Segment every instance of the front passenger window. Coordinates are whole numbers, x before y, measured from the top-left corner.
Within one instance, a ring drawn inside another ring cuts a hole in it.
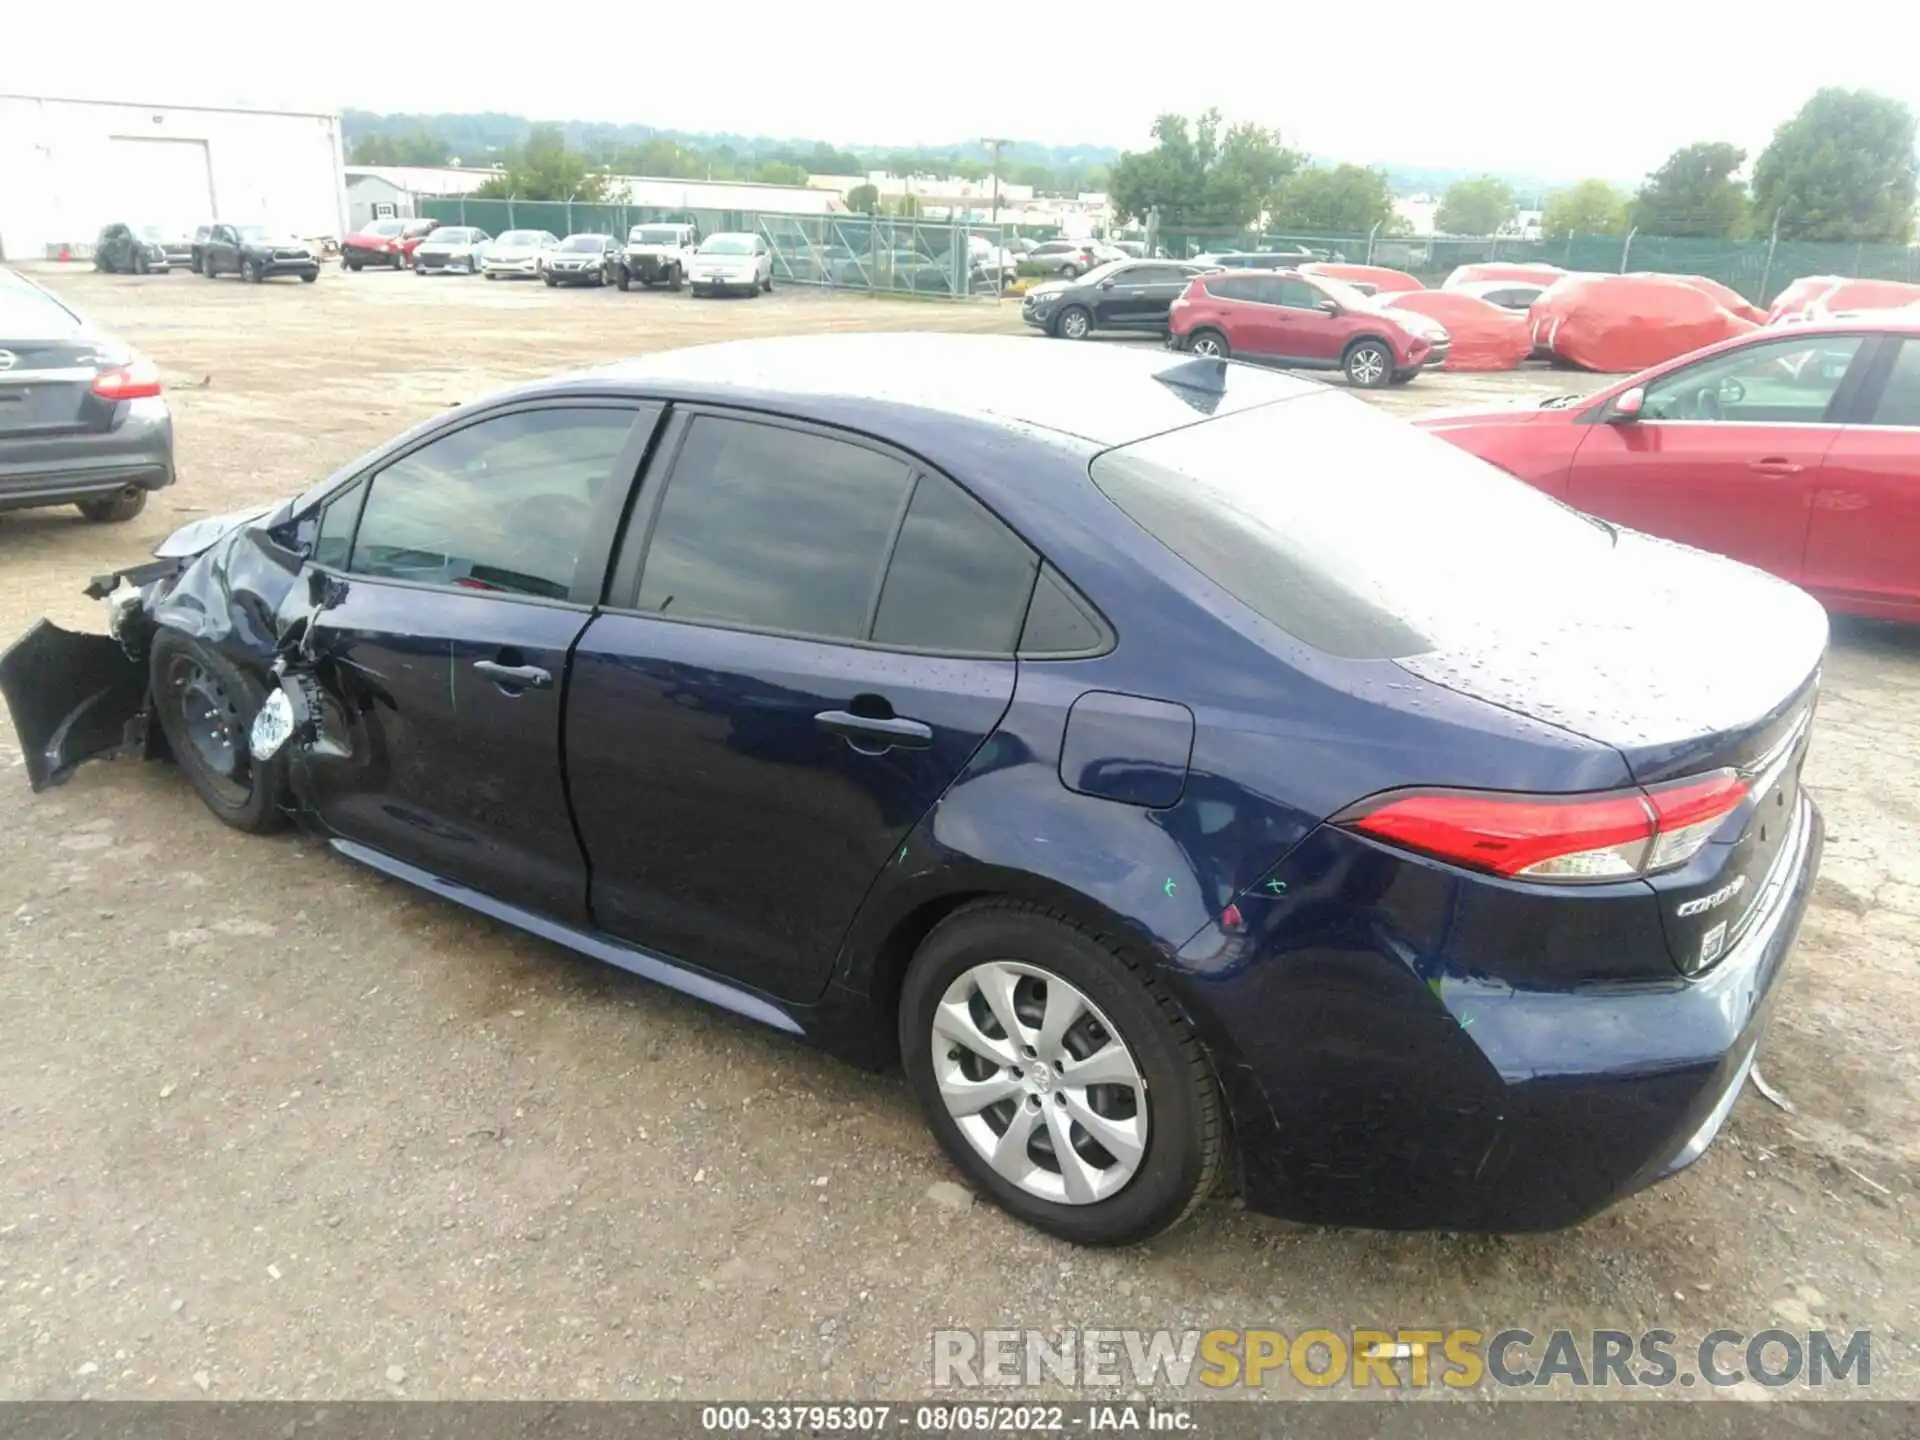
[[[353,543],[349,570],[357,575],[553,599],[567,599],[596,514],[596,503],[609,483],[625,483],[614,471],[636,417],[629,408],[554,408],[513,412],[461,428],[397,460],[373,477]]]
[[[1746,423],[1821,423],[1864,337],[1854,335],[1784,338],[1749,345],[1665,375],[1647,386],[1641,418],[1658,421]]]

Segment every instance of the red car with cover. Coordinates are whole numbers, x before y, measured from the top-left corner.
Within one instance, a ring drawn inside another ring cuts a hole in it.
[[[1920,318],[1880,315],[1755,332],[1666,363],[1587,395],[1560,396],[1519,408],[1433,415],[1416,423],[1584,512],[1614,523],[1729,556],[1801,585],[1837,612],[1920,623]]]

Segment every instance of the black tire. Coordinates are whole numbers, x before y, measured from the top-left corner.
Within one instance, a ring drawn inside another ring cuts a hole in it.
[[[677,292],[683,288],[683,272],[677,265],[670,268],[669,273],[669,283],[670,289]]]
[[[262,683],[201,642],[171,629],[160,629],[151,646],[151,679],[154,707],[174,759],[209,809],[224,823],[248,833],[263,834],[283,827],[287,821],[278,804],[285,785],[285,753],[265,763],[253,761],[247,749],[248,731],[267,695]],[[210,711],[219,716],[212,728],[226,735],[225,745],[211,738],[205,718]],[[227,757],[225,771],[206,757],[211,751]],[[199,709],[198,719],[190,722],[186,708],[191,704]]]
[[[347,268],[356,273],[360,273],[363,269],[363,262],[357,258],[343,262]]]
[[[1226,359],[1231,357],[1231,347],[1225,335],[1216,329],[1204,327],[1193,332],[1188,338],[1186,347],[1189,352],[1204,357]]]
[[[1120,1245],[1146,1240],[1183,1220],[1210,1194],[1220,1179],[1227,1152],[1224,1105],[1202,1043],[1169,994],[1152,977],[1149,965],[1112,937],[1041,906],[1025,901],[989,900],[967,905],[943,921],[922,944],[905,977],[899,1012],[899,1035],[904,1067],[929,1126],[969,1181],[1013,1215],[1055,1236],[1086,1245]],[[1050,973],[1074,987],[1098,1008],[1135,1061],[1151,1098],[1145,1150],[1131,1178],[1110,1197],[1080,1205],[1042,1198],[999,1174],[960,1129],[941,1096],[933,1051],[933,1017],[949,986],[972,966],[1008,959]]]
[[[771,293],[773,289],[773,278],[770,271],[768,275],[762,283],[760,288],[763,293]]]
[[[631,273],[623,266],[618,273],[616,281],[617,287],[623,292],[629,292],[631,287]]]
[[[555,276],[551,274],[547,274],[542,277],[547,288],[557,288],[558,282]]]
[[[1053,321],[1052,333],[1058,338],[1077,340],[1085,339],[1092,333],[1093,325],[1091,314],[1085,307],[1078,305],[1067,305]]]
[[[110,497],[77,501],[76,507],[86,520],[95,523],[117,523],[131,520],[140,514],[146,505],[148,492],[140,487],[129,487]]]
[[[149,274],[149,263],[144,254],[136,254],[133,259],[132,268],[134,274],[142,276]]]
[[[698,284],[691,285],[691,294],[693,298],[704,298],[708,292],[706,288]]]
[[[483,272],[486,280],[491,281],[497,281],[499,277],[497,273],[493,272]]]
[[[240,264],[240,276],[243,281],[257,284],[261,282],[262,276],[257,263],[250,258],[243,257]]]
[[[302,282],[310,284],[316,282],[318,278],[317,270],[316,271],[302,272],[301,277]]]
[[[1061,267],[1057,273],[1060,278],[1071,281],[1079,277],[1080,271],[1076,265],[1069,263]]]
[[[1377,339],[1363,338],[1351,344],[1343,355],[1342,368],[1349,384],[1356,388],[1367,389],[1378,389],[1389,383],[1394,370],[1394,357],[1388,346]]]
[[[214,258],[209,252],[202,258],[202,272],[205,278],[211,280],[216,278],[216,272]]]
[[[408,263],[404,254],[400,252],[395,252],[391,258],[390,264],[392,269],[396,270],[400,270],[405,268]]]

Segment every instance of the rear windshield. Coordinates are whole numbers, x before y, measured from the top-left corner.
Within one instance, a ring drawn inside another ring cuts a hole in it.
[[[0,269],[0,341],[69,338],[84,329],[81,320],[46,293]]]
[[[591,252],[604,250],[606,241],[604,236],[583,234],[566,237],[557,248],[567,252]]]
[[[1613,533],[1464,451],[1348,397],[1328,392],[1232,414],[1102,453],[1090,467],[1099,489],[1150,535],[1255,613],[1318,650],[1347,658],[1387,659],[1424,653],[1481,635],[1515,606],[1566,593],[1588,563],[1605,561]]]

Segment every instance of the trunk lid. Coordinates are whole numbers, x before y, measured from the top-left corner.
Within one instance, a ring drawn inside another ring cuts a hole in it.
[[[1805,824],[1800,789],[1827,632],[1825,612],[1795,587],[1736,563],[1625,531],[1616,545],[1613,574],[1576,616],[1558,611],[1551,598],[1501,622],[1492,635],[1397,662],[1425,679],[1611,746],[1621,755],[1636,781],[1650,788],[1730,768],[1747,783],[1746,795],[1687,864],[1649,877],[1673,961],[1686,973],[1700,973],[1733,948],[1775,891],[1776,866],[1790,862]],[[1597,582],[1608,566],[1570,580]]]

